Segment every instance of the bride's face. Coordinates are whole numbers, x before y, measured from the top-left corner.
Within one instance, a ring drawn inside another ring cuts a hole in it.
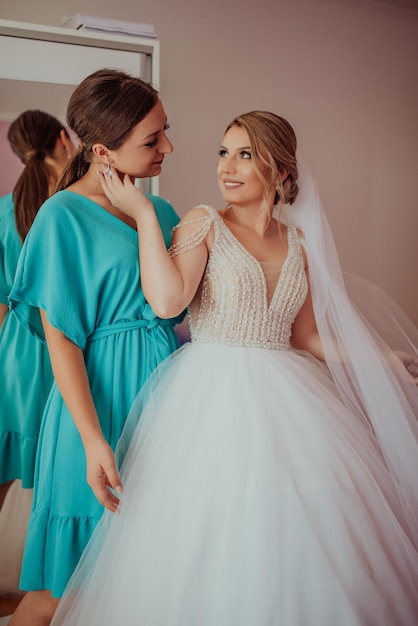
[[[265,190],[265,184],[261,179],[255,165],[255,159],[248,134],[243,128],[234,125],[226,133],[219,151],[219,157],[217,169],[218,183],[225,202],[237,205],[261,204]]]

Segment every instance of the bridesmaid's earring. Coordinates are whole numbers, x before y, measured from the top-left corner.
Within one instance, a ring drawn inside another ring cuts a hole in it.
[[[111,165],[112,164],[108,163],[105,172],[105,177],[112,177]]]

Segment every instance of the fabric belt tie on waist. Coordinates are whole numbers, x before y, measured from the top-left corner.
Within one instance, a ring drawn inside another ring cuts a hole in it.
[[[122,332],[126,332],[140,328],[144,328],[147,330],[151,330],[160,326],[172,325],[172,320],[166,319],[154,318],[148,320],[146,319],[134,320],[126,322],[118,322],[113,324],[101,326],[95,329],[87,339],[87,343],[107,336],[121,333]]]

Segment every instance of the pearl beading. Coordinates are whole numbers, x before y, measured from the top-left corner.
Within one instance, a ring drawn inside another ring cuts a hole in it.
[[[182,226],[203,222],[203,225],[198,229],[183,239],[172,245],[169,249],[169,254],[173,257],[193,249],[201,243],[209,231],[213,220],[209,217],[204,217],[186,221],[172,228],[172,233],[173,232]]]
[[[213,223],[215,229],[214,242],[200,288],[189,308],[189,315],[192,341],[208,343],[218,343],[233,346],[289,350],[292,325],[308,293],[308,286],[301,247],[304,241],[299,238],[296,228],[292,226],[288,227],[288,253],[283,265],[270,304],[268,300],[266,279],[261,265],[241,244],[227,227],[215,209],[209,206],[203,205],[209,215],[187,223],[204,222],[199,228],[170,249],[170,254],[174,256],[192,249],[202,242]]]

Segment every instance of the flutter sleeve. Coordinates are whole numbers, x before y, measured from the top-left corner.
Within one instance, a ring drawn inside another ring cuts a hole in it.
[[[91,251],[93,247],[91,238],[77,218],[60,198],[60,194],[55,194],[41,208],[25,240],[17,267],[14,284],[9,297],[10,310],[33,335],[45,343],[45,337],[41,321],[39,310],[45,310],[48,321],[81,348],[85,347],[87,337],[94,327],[96,301],[97,297],[93,278],[97,273]]]

